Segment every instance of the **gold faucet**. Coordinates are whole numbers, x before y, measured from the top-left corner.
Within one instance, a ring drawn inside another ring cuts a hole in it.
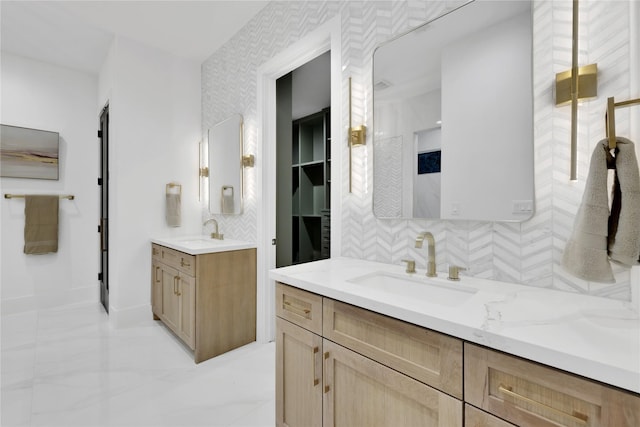
[[[415,248],[422,248],[424,239],[427,239],[428,245],[428,254],[427,271],[426,275],[429,277],[436,277],[437,275],[436,271],[435,252],[435,240],[431,232],[423,231],[417,237],[415,243]]]
[[[212,218],[210,218],[204,222],[203,226],[205,226],[212,221],[215,227],[215,231],[210,234],[211,238],[214,239],[223,240],[223,236],[224,237],[222,233],[219,233],[218,223],[216,219]]]

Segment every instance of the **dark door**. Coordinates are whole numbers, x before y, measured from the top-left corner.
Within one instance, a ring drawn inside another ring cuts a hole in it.
[[[100,237],[101,269],[99,274],[100,286],[100,299],[102,304],[107,312],[109,311],[109,261],[108,252],[109,242],[108,233],[109,229],[108,224],[109,180],[108,157],[109,135],[109,108],[107,104],[100,115],[100,129],[98,133],[100,141],[100,176],[97,181],[100,187],[100,223],[99,227]]]

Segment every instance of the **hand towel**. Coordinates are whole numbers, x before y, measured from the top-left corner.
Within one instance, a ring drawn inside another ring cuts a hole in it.
[[[224,185],[226,186],[222,186],[221,197],[221,213],[226,214],[233,214],[235,206],[234,195],[234,191],[233,186]]]
[[[591,281],[610,283],[615,282],[611,267],[608,258],[607,245],[609,214],[608,192],[607,187],[608,163],[612,163],[613,159],[608,149],[607,141],[603,140],[597,144],[592,155],[589,171],[581,204],[579,208],[572,233],[567,243],[563,256],[562,263],[565,269],[580,278]]]
[[[640,255],[640,177],[634,144],[626,138],[618,137],[615,160],[616,168],[613,190],[613,199],[609,222],[608,251],[611,260],[625,266],[631,266],[637,263]]]
[[[171,227],[179,227],[181,224],[181,193],[166,193],[166,217],[167,225]]]
[[[58,249],[58,236],[59,196],[31,195],[25,197],[25,217],[24,240],[25,242],[23,250],[25,254],[38,254],[55,253]]]

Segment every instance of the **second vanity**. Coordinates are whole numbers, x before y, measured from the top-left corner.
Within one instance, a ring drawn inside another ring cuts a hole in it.
[[[637,427],[640,423],[640,321],[637,307],[630,303],[467,277],[456,283],[442,278],[426,279],[423,272],[407,275],[402,267],[345,258],[337,258],[272,270],[271,277],[276,280],[277,347],[276,368],[276,424],[289,426],[416,425],[484,427],[535,426],[598,426]]]
[[[199,363],[222,353],[254,341],[256,337],[256,248],[252,243],[233,240],[216,240],[203,236],[152,239],[151,303],[154,320],[160,320],[193,351],[195,363]]]

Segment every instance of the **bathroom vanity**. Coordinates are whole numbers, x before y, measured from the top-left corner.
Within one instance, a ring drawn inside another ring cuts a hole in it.
[[[276,420],[278,426],[422,425],[447,427],[568,426],[609,426],[630,427],[640,425],[640,321],[637,308],[629,303],[467,277],[460,282],[449,282],[444,278],[426,279],[424,271],[407,275],[402,267],[345,258],[327,260],[272,270],[271,276],[276,282]]]
[[[162,322],[193,351],[195,363],[199,363],[230,350],[254,341],[256,336],[256,250],[254,244],[232,240],[215,240],[199,236],[175,239],[152,239],[151,303],[154,319]]]

